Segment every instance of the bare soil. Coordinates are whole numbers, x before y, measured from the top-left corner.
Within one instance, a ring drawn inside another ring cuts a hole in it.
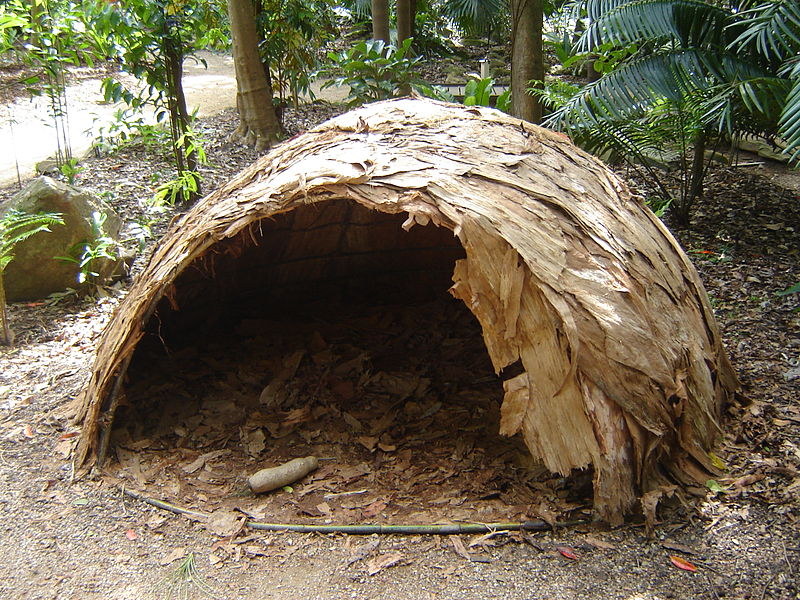
[[[271,317],[132,369],[137,374],[118,421],[108,465],[86,477],[73,481],[69,456],[76,433],[68,409],[87,380],[96,341],[128,284],[124,281],[101,300],[69,298],[11,305],[17,346],[0,349],[0,500],[3,517],[0,540],[0,592],[3,598],[124,599],[179,597],[179,585],[164,580],[192,553],[198,573],[187,597],[244,598],[467,598],[800,598],[800,435],[800,295],[775,295],[800,280],[800,196],[777,178],[730,167],[712,172],[692,230],[676,232],[705,281],[748,401],[728,408],[718,454],[726,469],[714,483],[662,504],[654,537],[648,537],[639,518],[613,530],[593,522],[554,531],[447,536],[355,536],[259,532],[241,526],[245,519],[299,523],[440,523],[582,518],[590,514],[587,474],[553,478],[532,465],[518,440],[496,436],[500,393],[471,315],[446,297],[426,305],[309,307],[284,320]],[[85,161],[80,183],[106,197],[129,223],[150,223],[153,244],[175,212],[153,213],[144,202],[154,191],[153,173],[170,171],[163,157],[142,146],[130,146],[117,153]],[[237,120],[231,111],[201,121],[212,165],[205,169],[205,190],[211,190],[256,158],[254,153],[226,141]],[[247,490],[244,479],[256,469],[309,453],[322,457],[320,469],[290,487],[257,497]],[[290,136],[342,109],[321,102],[286,115]],[[181,516],[124,495],[126,488],[208,516]],[[137,258],[136,271],[148,253],[147,248]],[[698,570],[681,570],[681,559]]]

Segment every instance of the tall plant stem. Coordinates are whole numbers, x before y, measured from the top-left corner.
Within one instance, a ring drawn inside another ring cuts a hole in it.
[[[11,333],[7,311],[6,297],[3,279],[3,275],[0,271],[0,345],[11,345],[13,341],[12,333]]]
[[[172,28],[168,17],[164,21],[164,38],[162,46],[167,77],[168,99],[168,107],[170,118],[170,127],[176,168],[180,177],[186,172],[195,172],[197,167],[197,157],[195,152],[186,150],[186,135],[189,131],[189,117],[184,90],[182,84],[182,76],[183,58],[179,33]],[[199,196],[199,190],[192,193],[188,200],[191,205]]]

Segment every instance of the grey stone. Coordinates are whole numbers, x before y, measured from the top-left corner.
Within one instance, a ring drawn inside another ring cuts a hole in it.
[[[41,212],[56,212],[62,214],[64,225],[51,226],[51,232],[41,232],[18,244],[14,252],[15,259],[6,268],[4,280],[8,302],[45,298],[52,293],[80,287],[77,279],[79,271],[77,264],[55,259],[56,256],[67,256],[76,244],[91,239],[92,235],[89,219],[95,210],[107,215],[103,232],[114,239],[118,239],[122,222],[118,215],[107,205],[87,191],[46,177],[39,177],[0,207],[0,216],[13,208],[31,214]],[[118,269],[117,261],[105,261],[109,264],[100,265],[99,271],[102,275]]]

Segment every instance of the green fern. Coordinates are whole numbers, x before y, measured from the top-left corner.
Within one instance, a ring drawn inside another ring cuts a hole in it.
[[[59,213],[46,213],[30,214],[17,210],[9,210],[0,220],[0,345],[8,345],[12,343],[13,339],[9,324],[7,312],[5,291],[3,277],[5,270],[14,258],[14,251],[17,245],[39,232],[50,231],[50,227],[57,224],[63,224],[63,219]]]

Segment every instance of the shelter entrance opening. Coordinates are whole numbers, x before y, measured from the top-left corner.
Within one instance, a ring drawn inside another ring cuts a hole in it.
[[[462,302],[448,295],[454,265],[465,253],[451,231],[431,225],[402,230],[406,215],[372,212],[348,200],[307,205],[257,225],[216,247],[178,278],[151,318],[129,368],[124,400],[116,414],[113,444],[124,472],[141,484],[159,482],[168,495],[208,510],[232,503],[288,521],[326,519],[344,523],[369,521],[492,520],[525,519],[530,506],[540,503],[542,492],[530,486],[532,459],[519,436],[509,439],[498,435],[502,383],[493,370],[476,320]],[[246,495],[246,477],[257,470],[309,454],[321,459],[319,469],[291,488],[260,497]]]

